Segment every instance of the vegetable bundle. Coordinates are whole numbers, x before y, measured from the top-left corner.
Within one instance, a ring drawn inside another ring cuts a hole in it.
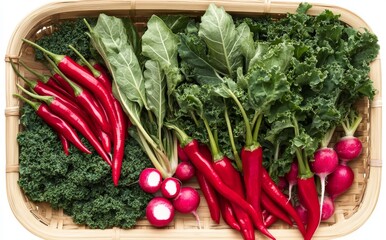
[[[19,85],[18,86],[23,92],[36,99],[43,102],[36,103],[29,100],[20,95],[14,95],[33,105],[39,115],[58,132],[62,139],[64,151],[67,152],[67,145],[66,140],[70,141],[81,149],[87,153],[92,153],[83,146],[73,128],[80,132],[91,144],[96,151],[101,157],[112,169],[112,180],[117,187],[119,181],[124,151],[124,143],[126,136],[128,121],[123,112],[122,108],[113,95],[111,87],[111,81],[109,76],[106,71],[99,71],[82,57],[87,67],[80,65],[68,56],[55,54],[24,38],[24,41],[43,51],[55,74],[49,78],[50,81],[44,81],[44,76],[34,72],[34,74],[40,79],[34,82],[23,77],[16,69],[14,65],[12,65],[17,74],[23,79],[36,91],[38,85],[38,95],[30,92]],[[59,127],[56,122],[54,126],[50,119],[59,117],[62,121]],[[68,129],[72,129],[72,137],[62,131],[63,125]],[[78,55],[77,50],[70,46]],[[43,110],[48,113],[40,114]]]
[[[338,179],[343,171],[349,172],[346,162],[360,155],[359,147],[347,153],[348,144],[339,144],[332,150],[329,143],[336,128],[342,125],[350,137],[351,145],[358,145],[358,141],[352,138],[361,118],[355,110],[355,102],[365,97],[371,100],[375,93],[369,75],[369,65],[379,52],[376,36],[365,30],[359,32],[341,22],[338,16],[327,10],[316,16],[307,15],[310,4],[300,4],[296,13],[279,19],[233,17],[222,8],[211,3],[200,19],[183,16],[152,16],[147,23],[147,27],[141,38],[129,19],[100,14],[95,26],[86,23],[96,59],[102,59],[112,78],[111,89],[113,95],[96,89],[98,98],[107,97],[102,104],[112,107],[106,113],[109,119],[118,120],[110,110],[115,108],[112,103],[120,105],[132,124],[128,131],[141,147],[164,180],[176,174],[178,159],[190,162],[194,166],[197,180],[207,202],[212,219],[218,224],[221,216],[229,226],[240,232],[244,239],[255,239],[255,228],[271,239],[276,239],[269,231],[269,226],[279,219],[297,228],[305,239],[311,239],[319,226],[322,215],[325,188],[328,195],[333,200],[348,188],[341,189],[325,183],[326,178]],[[114,145],[125,136],[121,130],[126,128],[119,124],[112,135]],[[278,180],[291,177],[291,187],[288,192],[278,186]],[[113,154],[112,169],[120,169],[119,154]],[[299,213],[300,206],[306,214],[306,221]],[[64,67],[62,71],[73,78],[70,70]],[[156,224],[161,227],[170,222],[168,221]],[[348,172],[346,188],[351,179]],[[64,60],[54,57],[57,64]]]

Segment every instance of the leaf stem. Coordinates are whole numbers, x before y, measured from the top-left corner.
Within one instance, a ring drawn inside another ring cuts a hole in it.
[[[252,133],[251,126],[247,115],[240,101],[230,89],[228,89],[228,92],[231,97],[235,102],[239,109],[243,118],[244,123],[245,127],[246,140],[245,145],[246,147],[250,147],[254,145]]]
[[[221,159],[222,159],[223,155],[219,150],[218,146],[216,143],[216,141],[212,131],[211,130],[208,122],[207,119],[203,118],[202,119],[206,128],[209,140],[209,143],[211,150],[214,162],[215,161]]]
[[[242,171],[242,162],[238,152],[236,146],[234,139],[233,131],[232,128],[228,112],[228,109],[226,105],[225,104],[225,108],[224,113],[227,126],[229,137],[230,142],[233,154],[236,164],[237,167],[239,171]]]

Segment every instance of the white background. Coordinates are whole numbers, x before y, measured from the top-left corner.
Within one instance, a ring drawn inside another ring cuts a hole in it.
[[[0,118],[1,122],[0,127],[0,145],[1,149],[0,166],[0,239],[28,240],[33,240],[40,239],[25,229],[18,221],[13,214],[9,206],[6,194],[5,169],[6,162],[5,147],[5,119],[4,115],[5,103],[5,74],[4,59],[9,40],[13,32],[24,17],[34,10],[53,0],[2,0],[0,3],[0,82],[0,110],[1,108]],[[310,3],[315,2],[335,4],[350,10],[356,13],[366,21],[379,38],[379,42],[381,46],[382,72],[386,74],[386,69],[384,64],[386,61],[382,59],[385,55],[386,43],[386,31],[385,27],[386,19],[386,14],[383,7],[379,6],[382,1],[368,0],[342,0],[338,1],[330,0],[309,0]],[[383,177],[383,182],[378,203],[374,211],[368,220],[362,227],[350,234],[339,240],[366,240],[370,238],[375,239],[385,239],[384,229],[385,225],[386,210],[385,177]],[[386,171],[383,170],[383,176]],[[384,160],[384,153],[382,158]]]

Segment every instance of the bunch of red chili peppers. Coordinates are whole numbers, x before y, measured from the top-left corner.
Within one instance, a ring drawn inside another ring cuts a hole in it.
[[[268,230],[269,226],[275,223],[279,219],[287,223],[291,226],[295,224],[302,235],[306,238],[306,229],[300,217],[291,203],[271,178],[265,168],[261,167],[258,181],[251,183],[246,176],[237,171],[228,158],[223,156],[218,159],[212,155],[211,150],[205,145],[200,144],[197,140],[191,138],[182,130],[177,127],[169,126],[174,129],[179,139],[181,145],[178,152],[180,159],[189,159],[196,168],[196,175],[198,183],[208,205],[211,218],[214,222],[219,223],[221,216],[230,227],[240,232],[245,240],[250,240],[255,239],[255,228],[270,239],[276,239]],[[260,146],[252,151],[246,149],[241,152],[242,157],[246,159],[252,158],[258,161],[262,156],[262,147]],[[248,187],[250,191],[258,192],[258,199],[250,200],[247,195]]]
[[[36,44],[28,40],[24,39],[22,40],[41,50],[45,53],[54,73],[51,77],[37,73],[23,63],[21,63],[25,68],[38,77],[38,80],[33,80],[27,79],[19,73],[11,61],[12,66],[17,74],[24,80],[26,84],[33,92],[27,90],[18,84],[18,86],[23,92],[31,97],[28,99],[18,94],[14,94],[32,106],[40,117],[57,132],[62,143],[64,152],[69,155],[69,142],[82,151],[89,154],[91,152],[82,142],[78,135],[79,131],[101,157],[112,169],[112,176],[114,184],[117,186],[119,181],[124,151],[124,143],[126,136],[127,128],[129,123],[119,103],[113,96],[110,77],[101,65],[97,64],[92,65],[83,58],[82,60],[87,66],[82,66],[69,57],[64,55],[58,55],[48,51]],[[77,50],[71,47],[75,52]],[[39,101],[30,100],[35,99]]]

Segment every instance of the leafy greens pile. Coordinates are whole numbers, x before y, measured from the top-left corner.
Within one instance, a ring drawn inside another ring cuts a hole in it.
[[[18,140],[20,151],[20,170],[19,185],[31,200],[37,202],[49,202],[54,209],[63,208],[64,212],[73,218],[74,222],[78,224],[85,224],[92,228],[108,228],[116,226],[127,228],[134,226],[138,218],[143,217],[145,213],[145,209],[152,196],[142,191],[137,183],[138,177],[142,169],[151,165],[149,161],[134,139],[130,138],[126,142],[124,162],[122,168],[122,179],[119,186],[115,187],[111,180],[111,171],[108,165],[101,160],[98,154],[84,154],[74,147],[70,145],[70,155],[66,156],[63,152],[61,144],[55,132],[35,114],[34,109],[25,104],[21,118],[21,123],[24,129],[18,136]],[[85,145],[90,149],[92,149],[89,145]]]

